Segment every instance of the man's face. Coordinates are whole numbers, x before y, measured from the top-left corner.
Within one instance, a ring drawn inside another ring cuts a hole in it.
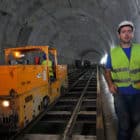
[[[132,28],[129,26],[125,26],[123,27],[122,27],[119,34],[118,35],[119,38],[122,43],[130,43],[134,35],[133,32]]]

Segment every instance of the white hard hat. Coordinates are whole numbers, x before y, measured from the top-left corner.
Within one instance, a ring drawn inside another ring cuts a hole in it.
[[[122,21],[118,26],[118,27],[117,31],[120,32],[121,27],[126,26],[130,26],[134,31],[134,24],[130,21]]]

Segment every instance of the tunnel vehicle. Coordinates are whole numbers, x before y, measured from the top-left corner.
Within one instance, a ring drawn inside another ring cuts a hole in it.
[[[26,47],[10,48],[5,49],[5,65],[0,65],[0,130],[7,130],[18,131],[23,128],[28,124],[35,118],[45,109],[58,98],[61,94],[62,89],[66,89],[68,85],[67,82],[67,65],[58,65],[57,60],[57,50],[48,46],[24,46]],[[42,57],[45,53],[46,57],[46,61],[49,62],[49,55],[52,55],[54,59],[53,65],[53,69],[54,75],[55,80],[51,81],[49,75],[49,69],[47,65],[41,65]],[[6,128],[8,129],[1,129]]]
[[[85,68],[90,68],[91,66],[91,62],[88,60],[83,60],[84,69]]]

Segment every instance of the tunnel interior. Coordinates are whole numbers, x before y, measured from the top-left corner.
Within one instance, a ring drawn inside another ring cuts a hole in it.
[[[93,63],[100,63],[102,58],[109,50],[112,47],[118,42],[116,29],[120,21],[125,20],[130,20],[134,22],[136,28],[134,41],[140,42],[139,36],[140,34],[140,9],[139,11],[140,3],[138,0],[131,1],[125,0],[88,0],[84,1],[80,0],[63,0],[59,1],[55,0],[30,0],[30,2],[26,0],[17,0],[13,1],[7,0],[1,0],[0,9],[0,46],[0,50],[1,58],[0,63],[4,63],[4,54],[3,52],[5,48],[16,47],[30,45],[48,45],[57,48],[58,52],[59,61],[60,63],[73,64],[76,59],[85,60],[89,60]]]

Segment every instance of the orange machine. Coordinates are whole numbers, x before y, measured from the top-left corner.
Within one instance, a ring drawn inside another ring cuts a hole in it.
[[[61,89],[67,88],[67,65],[57,65],[57,52],[55,48],[50,48],[47,46],[27,46],[25,47],[15,48],[11,48],[5,49],[5,59],[6,65],[1,65],[0,68],[0,126],[9,128],[13,131],[21,129],[24,127],[36,117],[45,108],[60,96]],[[48,67],[41,64],[43,54],[45,54],[48,63],[50,53],[54,59],[53,65],[54,79],[53,81],[50,80]]]

